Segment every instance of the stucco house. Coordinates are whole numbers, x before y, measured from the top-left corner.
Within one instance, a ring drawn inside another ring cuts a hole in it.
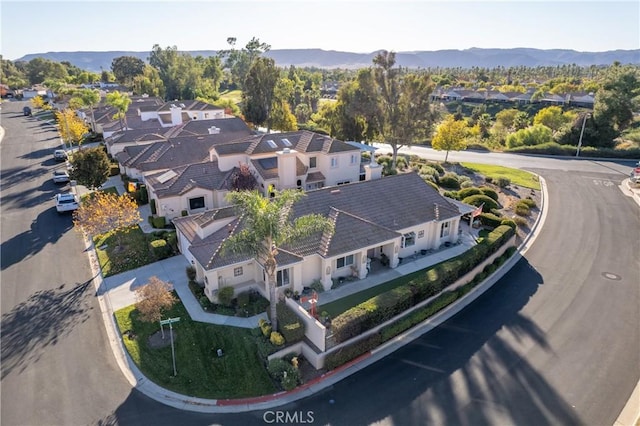
[[[134,179],[144,180],[145,175],[160,172],[190,164],[206,161],[210,158],[210,149],[214,146],[252,135],[253,131],[239,118],[228,118],[188,122],[176,127],[165,129],[160,129],[156,132],[150,133],[134,131],[127,131],[107,142],[107,148],[117,160],[123,173]]]
[[[362,278],[367,277],[369,262],[381,260],[385,267],[395,268],[403,258],[424,250],[438,249],[443,244],[455,242],[458,238],[458,231],[462,214],[457,207],[413,172],[373,180],[323,188],[310,192],[293,206],[290,215],[291,219],[314,213],[330,218],[335,225],[332,233],[319,234],[294,244],[278,247],[277,262],[277,286],[278,294],[288,288],[299,292],[318,281],[327,291],[331,290],[334,280],[346,277]],[[228,206],[174,219],[180,251],[196,269],[197,280],[204,284],[206,296],[213,301],[217,301],[217,293],[222,287],[233,286],[236,292],[252,289],[258,290],[264,297],[269,298],[263,265],[250,254],[240,255],[221,251],[222,244],[228,236],[240,231],[243,225],[232,206]]]
[[[164,216],[169,220],[186,212],[191,214],[226,206],[225,195],[232,187],[229,180],[241,165],[246,165],[256,180],[258,189],[264,196],[269,196],[269,188],[282,189],[298,188],[306,191],[325,187],[381,178],[382,167],[374,163],[362,164],[361,148],[342,141],[308,131],[300,131],[274,134],[252,135],[232,142],[210,145],[208,163],[201,159],[192,167],[161,168],[162,161],[158,162],[158,156],[142,155],[131,161],[123,159],[137,148],[129,147],[117,157],[127,167],[127,174],[133,175],[131,168],[134,164],[140,170],[147,166],[156,168],[156,173],[142,172],[149,194],[149,199],[162,209],[158,209],[158,214]],[[180,158],[181,164],[189,164]],[[211,180],[215,177],[218,181]]]

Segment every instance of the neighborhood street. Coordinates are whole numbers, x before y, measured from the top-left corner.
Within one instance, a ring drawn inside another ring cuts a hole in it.
[[[451,152],[449,160],[500,164],[534,171],[545,178],[549,190],[548,215],[543,229],[527,255],[488,292],[445,324],[385,358],[312,397],[278,408],[282,411],[312,413],[312,424],[351,425],[469,424],[518,425],[562,424],[613,425],[640,377],[640,257],[640,207],[617,188],[634,162],[557,159],[471,152]],[[89,263],[80,235],[73,230],[70,215],[58,216],[52,199],[63,187],[51,182],[51,173],[58,165],[51,154],[60,144],[55,128],[21,115],[25,102],[2,103],[1,122],[6,134],[0,145],[1,193],[1,303],[2,407],[0,423],[4,425],[265,425],[265,411],[236,414],[201,414],[178,410],[149,399],[131,387],[115,362],[96,297]],[[417,147],[414,151],[442,161],[445,153]]]

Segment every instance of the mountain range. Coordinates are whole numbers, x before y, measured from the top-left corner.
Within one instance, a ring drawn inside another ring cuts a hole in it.
[[[477,48],[461,50],[416,51],[396,53],[396,62],[398,66],[416,69],[429,67],[462,68],[482,67],[484,68],[522,66],[532,67],[543,66],[556,66],[576,64],[580,66],[609,65],[616,61],[625,64],[640,64],[640,49],[632,50],[617,50],[601,52],[579,52],[574,50],[556,49],[511,48],[507,49]],[[268,51],[265,56],[273,58],[278,66],[283,67],[291,66],[304,67],[357,69],[372,65],[372,60],[378,52],[364,53],[356,53],[316,49],[282,49]],[[80,68],[94,72],[111,69],[112,59],[122,56],[133,56],[147,62],[150,52],[120,51],[99,52],[95,51],[80,51],[78,52],[53,52],[28,54],[15,61],[27,61],[39,57],[58,62],[67,61]],[[205,50],[201,51],[187,51],[190,55],[208,57],[216,54],[215,50]]]

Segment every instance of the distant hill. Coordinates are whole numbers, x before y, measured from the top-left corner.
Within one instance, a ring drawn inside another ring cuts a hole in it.
[[[452,50],[397,52],[396,57],[398,66],[413,68],[442,67],[457,67],[464,68],[479,67],[492,68],[498,66],[524,66],[528,67],[566,65],[575,64],[580,66],[601,65],[609,65],[616,61],[625,64],[640,64],[640,50],[619,50],[600,52],[580,52],[572,50],[560,49],[545,50],[526,48],[497,49],[472,48],[463,50]],[[278,66],[285,67],[292,65],[299,67],[338,68],[356,69],[372,65],[372,59],[378,53],[355,53],[314,49],[283,49],[269,51],[266,56],[273,58]],[[95,72],[111,69],[112,59],[122,56],[133,56],[147,61],[150,52],[116,51],[100,52],[84,51],[86,52],[53,52],[30,54],[24,56],[16,61],[29,61],[37,57],[44,58],[58,62],[67,61],[78,67]],[[205,51],[188,51],[193,56],[208,56],[215,55],[216,51],[209,50]]]

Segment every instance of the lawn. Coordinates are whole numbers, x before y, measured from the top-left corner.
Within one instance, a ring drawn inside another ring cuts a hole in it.
[[[235,90],[231,91],[226,91],[222,93],[221,92],[220,98],[221,100],[225,100],[227,99],[231,100],[234,104],[238,105],[241,101],[242,91],[240,90]]]
[[[508,178],[512,184],[537,190],[540,190],[540,184],[536,175],[522,170],[500,166],[474,163],[459,163],[464,167],[482,175],[493,178],[494,180],[501,177]]]
[[[152,240],[173,238],[169,234],[175,235],[175,231],[160,231],[150,234],[146,234],[137,226],[126,233],[120,235],[120,246],[114,232],[111,232],[95,237],[94,242],[100,266],[104,277],[113,275],[149,264],[162,259],[153,253],[149,245]],[[177,250],[173,249],[173,254],[177,254]]]
[[[250,330],[232,327],[209,324],[192,321],[182,303],[178,302],[165,317],[170,318],[180,317],[180,321],[172,325],[176,336],[174,341],[177,376],[173,376],[171,345],[161,348],[151,348],[148,343],[148,337],[161,330],[158,323],[146,323],[138,320],[138,313],[133,305],[115,312],[116,321],[123,336],[123,341],[131,357],[146,377],[162,387],[182,394],[204,398],[237,398],[257,396],[275,393],[277,390],[258,354],[255,338],[251,334]],[[130,330],[136,335],[132,339],[123,333]],[[219,348],[223,350],[223,357],[217,357],[216,352]],[[168,339],[168,327],[165,325],[165,335]]]

